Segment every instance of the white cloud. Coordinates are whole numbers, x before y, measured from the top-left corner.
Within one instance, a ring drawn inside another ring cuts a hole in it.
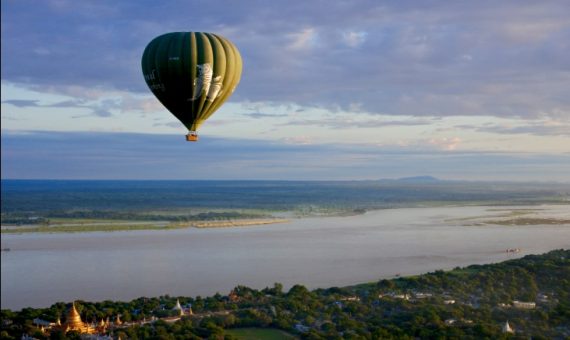
[[[36,47],[38,48],[34,48],[33,51],[34,53],[40,56],[47,56],[51,54],[51,51],[49,49],[42,47]]]
[[[296,51],[304,51],[312,48],[316,45],[318,36],[317,32],[315,28],[305,28],[300,31],[289,34],[290,44],[289,42],[288,49]]]
[[[506,22],[503,27],[505,36],[511,41],[519,43],[537,43],[546,40],[549,36],[567,28],[568,23],[550,20],[532,21],[524,21]]]
[[[496,124],[487,124],[483,126],[463,126],[463,128],[475,130],[481,132],[500,134],[507,135],[514,135],[523,134],[539,136],[557,136],[570,137],[570,123],[551,120],[541,120],[537,121],[533,121],[529,123],[522,123],[514,124],[516,123]],[[570,150],[570,143],[568,143],[568,147]]]
[[[520,180],[561,180],[567,182],[570,169],[569,155],[538,155],[530,153],[452,152],[435,150],[426,145],[412,149],[358,145],[288,144],[283,141],[270,143],[258,140],[208,138],[208,143],[199,143],[192,146],[193,157],[188,157],[188,145],[179,135],[157,135],[101,132],[82,133],[2,131],[2,178],[21,178],[40,179],[47,178],[78,179],[245,179],[350,180],[413,176],[428,174],[441,178],[455,179]]]
[[[361,46],[366,40],[368,33],[363,31],[347,31],[349,32],[344,32],[343,31],[342,36],[344,43],[350,47],[355,48]]]
[[[112,117],[112,111],[119,113],[137,112],[142,113],[150,113],[164,111],[164,106],[151,94],[143,96],[124,91],[108,91],[101,89],[86,88],[79,86],[66,86],[62,87],[51,87],[48,92],[58,95],[50,100],[46,100],[46,96],[33,91],[27,91],[45,99],[42,101],[35,99],[10,99],[1,101],[4,104],[11,105],[22,108],[69,108],[88,109],[97,116],[102,117]],[[86,115],[80,115],[74,117],[86,117]]]
[[[443,137],[441,138],[433,138],[428,141],[428,143],[437,147],[444,150],[451,151],[456,150],[462,141],[461,138],[457,137]]]
[[[313,144],[312,138],[308,136],[296,136],[292,137],[284,138],[283,140],[286,144],[305,145],[309,145]]]

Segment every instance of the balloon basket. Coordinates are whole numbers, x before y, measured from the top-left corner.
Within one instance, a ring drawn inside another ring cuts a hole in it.
[[[186,135],[186,141],[193,142],[199,141],[198,140],[198,135],[194,133],[190,133]]]

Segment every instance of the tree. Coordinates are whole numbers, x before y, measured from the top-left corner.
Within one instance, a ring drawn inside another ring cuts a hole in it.
[[[265,287],[267,288],[263,289],[263,293],[275,296],[282,296],[283,294],[283,285],[280,283],[274,283],[274,284],[273,288]]]
[[[395,284],[393,280],[389,280],[383,279],[384,280],[380,280],[377,284],[377,287],[381,289],[394,289],[396,285]]]

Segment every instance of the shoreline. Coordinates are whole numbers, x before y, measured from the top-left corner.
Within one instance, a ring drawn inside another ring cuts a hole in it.
[[[459,270],[464,271],[468,270],[468,267],[477,266],[485,266],[501,264],[506,262],[523,258],[527,256],[541,256],[551,252],[560,250],[565,251],[570,251],[570,248],[560,248],[556,247],[543,251],[528,253],[524,252],[520,253],[514,253],[510,254],[512,257],[497,260],[479,261],[457,266],[451,266],[446,268],[434,269],[427,269],[415,272],[410,272],[399,274],[382,276],[378,277],[374,280],[366,280],[358,282],[354,282],[337,285],[330,283],[327,285],[305,286],[311,291],[341,287],[339,288],[343,289],[354,290],[364,286],[374,285],[381,281],[386,280],[390,281],[403,279],[416,278],[426,275],[432,274],[437,271],[441,271],[445,273],[453,272]],[[39,309],[50,308],[55,304],[63,302],[69,304],[73,299],[66,302],[61,299],[47,304],[28,305],[28,306],[16,308],[2,306],[2,309],[7,309],[15,312],[19,312],[26,308]],[[106,300],[110,300],[114,302],[125,302],[134,300],[141,297],[132,296],[123,298],[111,298],[91,299],[83,297],[78,297],[74,300],[84,300],[90,303],[100,303]],[[208,294],[196,294],[182,295],[178,294],[178,296],[193,297],[202,295],[211,296],[220,292],[216,291]],[[167,295],[177,296],[177,294],[165,293],[147,297],[154,298],[160,296],[169,296]],[[288,284],[283,287],[289,289],[296,284]],[[254,287],[246,286],[255,289],[260,290],[264,287]],[[236,284],[237,287],[242,284]]]
[[[286,286],[276,280],[264,288],[241,284],[214,294],[199,295],[185,293],[172,295],[143,294],[134,299],[123,298],[100,300],[71,298],[43,307],[26,307],[19,309],[4,309],[6,334],[18,339],[22,330],[31,330],[30,321],[38,328],[33,334],[52,335],[62,329],[58,320],[67,312],[65,327],[78,324],[90,329],[102,335],[140,334],[145,337],[159,327],[165,333],[188,337],[195,324],[213,318],[219,321],[214,329],[217,334],[249,333],[248,338],[271,338],[259,332],[270,331],[273,339],[277,332],[287,331],[291,338],[312,332],[320,338],[344,338],[346,328],[336,328],[350,322],[351,329],[357,329],[368,338],[386,337],[369,328],[372,323],[392,332],[389,338],[418,337],[417,329],[422,330],[422,337],[432,338],[445,337],[483,337],[500,338],[505,336],[505,326],[527,337],[561,338],[570,333],[563,313],[568,295],[567,268],[570,261],[570,248],[541,252],[521,258],[482,265],[467,265],[443,271],[423,272],[420,276],[363,281],[354,285],[339,286],[328,283],[322,288],[311,288],[300,282]],[[285,314],[290,322],[278,324]],[[204,338],[204,333],[200,330],[196,337]],[[426,323],[432,331],[425,334]],[[486,325],[486,330],[482,330],[479,325]]]
[[[201,228],[230,228],[237,227],[254,226],[272,224],[287,223],[291,221],[288,219],[245,219],[243,220],[239,220],[217,221],[203,221],[197,222],[188,226],[188,227]]]
[[[128,222],[122,221],[115,224],[107,224],[103,225],[95,223],[91,224],[74,224],[47,226],[2,226],[1,234],[48,233],[78,233],[101,232],[130,231],[157,230],[174,230],[190,228],[206,229],[211,228],[228,228],[264,225],[290,222],[290,219],[274,219],[266,218],[264,219],[242,219],[228,220],[206,221],[198,221],[190,223],[177,223],[161,224],[160,222],[139,224],[136,223],[130,224]]]

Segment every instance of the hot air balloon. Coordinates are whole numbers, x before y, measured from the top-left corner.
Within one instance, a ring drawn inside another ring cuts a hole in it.
[[[142,57],[142,69],[145,80],[150,89],[160,102],[177,118],[188,128],[189,132],[185,138],[189,141],[198,141],[197,130],[232,94],[240,80],[242,69],[242,62],[240,54],[235,45],[225,38],[215,34],[199,32],[173,32],[156,37],[146,47]]]

